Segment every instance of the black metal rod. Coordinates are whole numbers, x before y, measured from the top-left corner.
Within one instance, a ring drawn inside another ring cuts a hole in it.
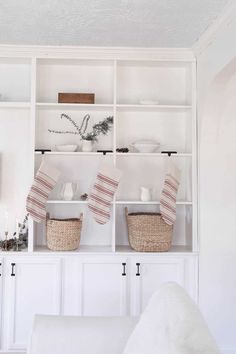
[[[12,270],[11,271],[11,276],[15,276],[15,271],[14,273],[15,267],[15,263],[11,263]]]
[[[136,263],[137,269],[136,276],[140,276],[140,263]]]
[[[123,269],[123,271],[122,276],[126,276],[126,263],[122,263]]]
[[[177,154],[177,151],[161,151],[162,154],[166,154],[170,157],[172,154]]]
[[[101,154],[106,155],[107,153],[111,153],[114,151],[112,150],[97,150],[98,153],[103,153]]]

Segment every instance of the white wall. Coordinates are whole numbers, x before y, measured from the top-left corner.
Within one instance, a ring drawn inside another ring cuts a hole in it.
[[[3,237],[3,233],[5,225],[4,216],[6,209],[9,214],[9,232],[12,234],[15,230],[15,220],[16,216],[21,221],[26,213],[25,208],[25,200],[29,188],[30,176],[29,160],[30,154],[29,138],[30,120],[29,110],[25,109],[20,110],[10,109],[0,109],[0,187],[0,237]]]
[[[236,278],[235,274],[236,264],[236,99],[236,45],[235,47],[236,20],[233,20],[218,33],[216,38],[204,52],[198,57],[198,97],[199,129],[200,157],[200,305],[215,336],[224,353],[236,353]]]

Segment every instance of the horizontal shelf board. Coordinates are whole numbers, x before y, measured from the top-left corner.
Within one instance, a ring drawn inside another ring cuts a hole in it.
[[[64,103],[55,103],[39,102],[35,105],[39,108],[49,109],[50,108],[58,109],[63,108],[73,108],[86,110],[87,109],[99,110],[108,109],[112,110],[114,106],[112,105],[114,104],[82,104]]]
[[[0,251],[1,256],[19,256],[28,254],[31,255],[35,254],[36,255],[48,254],[58,256],[58,255],[63,256],[84,254],[93,255],[106,254],[117,255],[126,253],[126,254],[147,256],[166,257],[176,255],[194,255],[199,253],[196,251],[192,251],[191,246],[177,246],[173,245],[170,250],[171,251],[165,252],[138,252],[134,250],[129,246],[116,246],[116,250],[114,252],[111,246],[84,245],[81,245],[77,250],[69,251],[53,251],[47,248],[47,246],[35,246],[35,247],[32,253],[26,249],[19,252],[13,251]]]
[[[135,104],[116,104],[117,110],[123,111],[128,110],[143,110],[141,111],[150,110],[188,110],[192,108],[192,106],[190,105],[153,105]]]
[[[58,109],[63,108],[67,108],[88,109],[99,110],[108,109],[112,109],[115,107],[118,111],[121,110],[144,110],[142,111],[149,110],[185,110],[190,109],[193,107],[190,105],[152,105],[130,104],[119,104],[115,105],[111,104],[79,104],[67,103],[41,102],[37,102],[36,105],[39,108],[46,108],[44,109],[53,108]]]
[[[122,246],[118,245],[117,244],[115,253],[129,253],[147,255],[162,255],[164,256],[169,254],[178,253],[194,253],[191,246],[183,245],[172,245],[170,250],[167,252],[138,252],[134,250],[129,246]]]
[[[124,157],[137,156],[148,156],[165,157],[169,157],[168,154],[156,153],[149,153],[129,152],[127,153],[116,153],[116,155]],[[179,153],[175,154],[171,154],[171,157],[190,157],[193,155],[190,153]]]
[[[140,201],[122,200],[118,200],[114,202],[116,203],[114,204],[121,205],[127,204],[132,205],[159,205],[160,203],[160,201],[150,201],[146,202]],[[88,202],[89,201],[75,200],[68,201],[62,200],[49,200],[48,199],[47,204],[87,204]],[[192,202],[190,201],[177,201],[176,204],[179,205],[192,205]]]
[[[60,152],[53,151],[49,152],[45,152],[44,154],[49,155],[62,155],[79,156],[100,156],[104,153],[98,152]],[[38,151],[34,153],[37,155],[44,155],[39,151]],[[113,155],[113,153],[107,153],[107,155]]]
[[[137,205],[160,205],[160,201],[149,201],[145,202],[141,201],[133,201],[117,200],[115,203],[119,205],[120,203],[120,205],[127,204],[132,205],[130,204]],[[192,205],[192,202],[190,201],[177,201],[176,204],[179,205]]]
[[[177,57],[176,52],[175,54],[171,59],[170,55],[164,56],[159,57],[161,58],[152,57],[146,58],[148,57],[142,58],[135,58],[131,57],[127,58],[128,57],[121,59],[122,58],[117,59],[117,62],[118,66],[133,66],[138,67],[136,66],[143,67],[163,67],[172,68],[170,67],[178,68],[182,68],[186,66],[189,67],[189,64],[196,61],[197,60],[193,57],[186,56],[184,57]]]
[[[112,248],[112,247],[107,245],[102,246],[98,245],[80,245],[78,249],[77,250],[69,251],[53,251],[47,248],[49,247],[45,246],[36,246],[34,249],[34,253],[38,253],[36,252],[43,253],[41,252],[48,253],[58,253],[62,255],[66,254],[90,253],[96,253],[94,254],[101,253],[113,253]]]
[[[21,251],[12,251],[14,250],[6,251],[0,250],[0,254],[2,257],[5,256],[12,255],[10,256],[15,255],[20,255],[24,254],[24,255],[29,253],[28,248],[24,248],[26,249],[22,249]],[[1,354],[1,350],[0,352]]]
[[[87,204],[87,201],[79,200],[72,200],[68,201],[64,200],[49,200],[48,199],[47,204]]]
[[[104,153],[98,152],[62,152],[52,151],[50,152],[44,152],[44,154],[49,155],[69,155],[74,156],[78,155],[83,156],[99,156],[103,154]],[[135,153],[131,152],[127,153],[118,153],[116,152],[115,154],[120,157],[120,156],[125,157],[137,156],[142,157],[161,157],[165,158],[166,157],[170,157],[166,154],[158,153]],[[179,153],[175,154],[172,154],[171,157],[190,157],[193,155],[190,153]],[[36,151],[35,153],[36,155],[40,155],[42,154],[40,151]],[[108,151],[107,155],[113,155],[113,153],[109,152]]]
[[[0,102],[0,108],[30,108],[30,102]]]
[[[105,246],[95,245],[81,245],[77,250],[69,251],[53,251],[47,248],[49,247],[45,246],[35,246],[33,252],[24,251],[20,252],[0,252],[3,255],[19,255],[23,253],[36,254],[44,254],[57,255],[64,256],[62,255],[89,254],[97,255],[100,254],[117,254],[117,255],[125,253],[133,255],[152,256],[162,257],[169,256],[173,256],[174,254],[179,255],[186,255],[197,254],[197,252],[193,251],[191,246],[183,245],[173,245],[170,250],[171,251],[165,252],[138,252],[134,250],[129,246],[124,246],[116,245],[115,251],[112,250],[112,246],[104,245]]]
[[[66,66],[64,65],[72,66],[70,65],[76,66],[74,65],[86,67],[93,66],[99,66],[97,67],[104,66],[113,67],[114,63],[114,59],[108,58],[107,59],[103,56],[99,58],[93,53],[92,56],[89,54],[85,54],[85,52],[82,56],[78,55],[71,57],[55,57],[55,55],[43,57],[41,54],[37,62],[39,66],[48,65],[59,65]],[[81,48],[79,51],[80,55],[81,53]]]

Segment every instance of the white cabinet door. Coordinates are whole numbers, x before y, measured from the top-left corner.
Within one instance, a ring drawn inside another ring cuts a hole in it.
[[[156,257],[135,257],[132,261],[131,291],[131,311],[132,315],[139,315],[144,309],[147,304],[150,297],[158,288],[162,283],[172,281],[176,282],[185,287],[185,279],[184,274],[185,272],[184,259],[182,258],[167,257],[165,258],[161,256],[159,259]]]
[[[20,350],[26,348],[29,335],[33,320],[35,314],[60,314],[61,300],[61,277],[60,260],[55,258],[50,258],[32,257],[22,258],[18,256],[7,260],[5,273],[6,281],[6,293],[7,299],[6,303],[8,308],[7,315],[7,350]]]
[[[84,316],[119,316],[127,314],[127,272],[128,268],[126,259],[118,257],[106,257],[93,257],[84,259],[80,263],[79,292],[79,309],[78,314]]]

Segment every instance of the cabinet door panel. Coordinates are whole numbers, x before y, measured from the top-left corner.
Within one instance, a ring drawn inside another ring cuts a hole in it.
[[[33,319],[35,314],[60,314],[61,281],[60,278],[60,261],[56,259],[27,259],[7,260],[7,293],[8,297],[7,301],[8,305],[8,344],[7,342],[8,349],[25,349],[27,344],[29,333],[32,326]],[[13,271],[14,276],[10,275],[12,274],[12,263],[15,263]]]
[[[81,283],[80,290],[80,314],[86,316],[114,316],[125,315],[127,312],[127,302],[126,304],[127,296],[127,276],[122,276],[123,267],[122,266],[122,259],[107,260],[94,260],[82,262],[81,267],[81,275],[80,279]]]
[[[132,312],[133,315],[139,315],[143,311],[152,295],[160,286],[162,284],[166,282],[173,281],[178,283],[184,287],[184,259],[163,259],[159,260],[150,258],[138,258],[133,260],[132,265],[132,292],[131,296]],[[137,276],[137,263],[140,263],[139,272],[140,276]]]

